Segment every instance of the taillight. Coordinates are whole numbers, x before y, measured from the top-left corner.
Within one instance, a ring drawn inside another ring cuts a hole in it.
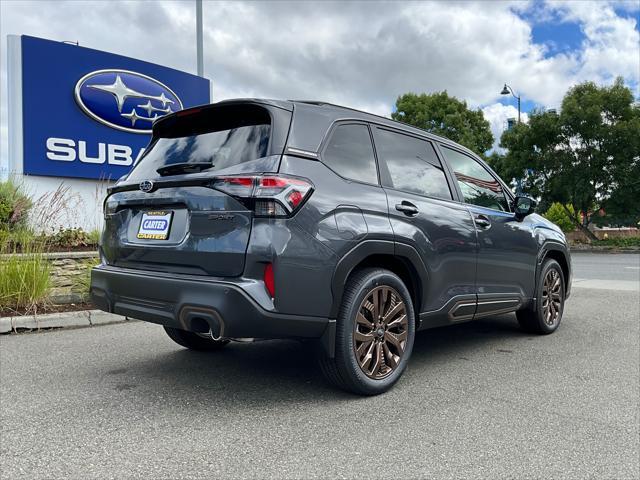
[[[268,175],[230,176],[221,176],[214,179],[212,187],[242,200],[248,207],[253,209],[256,216],[273,217],[284,217],[292,215],[304,202],[312,194],[313,186],[309,180],[301,178],[282,175]]]
[[[254,186],[254,176],[229,176],[227,177],[216,177],[212,183],[213,188],[220,190],[232,196],[244,198],[249,198],[252,194]]]
[[[264,283],[267,290],[271,297],[275,299],[275,288],[274,277],[273,266],[270,262],[265,266],[264,275]]]

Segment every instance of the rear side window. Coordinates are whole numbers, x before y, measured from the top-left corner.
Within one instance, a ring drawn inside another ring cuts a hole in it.
[[[368,127],[361,124],[341,124],[334,129],[322,155],[322,162],[342,177],[349,179],[372,184],[378,184],[377,172],[372,144]]]
[[[377,154],[380,161],[386,163],[391,179],[393,188],[422,195],[446,199],[453,199],[443,169],[431,142],[383,129],[377,128],[374,133]]]
[[[454,172],[455,176],[464,198],[465,202],[475,205],[503,211],[510,211],[509,205],[503,189],[500,183],[480,164],[474,159],[464,154],[441,145],[443,154]]]

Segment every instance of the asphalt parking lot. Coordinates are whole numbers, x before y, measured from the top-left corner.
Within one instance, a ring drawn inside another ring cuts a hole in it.
[[[216,354],[190,353],[171,342],[160,327],[139,322],[74,330],[2,336],[0,340],[0,474],[2,478],[417,478],[640,478],[640,255],[574,254],[575,283],[561,327],[553,336],[541,337],[520,333],[513,314],[419,333],[410,367],[397,387],[381,397],[361,398],[335,391],[324,383],[305,345],[287,340],[233,345]]]

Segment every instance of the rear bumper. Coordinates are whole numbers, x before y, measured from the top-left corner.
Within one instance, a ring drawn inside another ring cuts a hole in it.
[[[105,311],[171,327],[192,331],[206,331],[204,321],[215,331],[218,327],[222,336],[233,338],[315,338],[322,339],[329,353],[333,353],[332,341],[335,323],[327,318],[283,314],[267,310],[258,304],[247,291],[247,286],[242,282],[233,282],[193,276],[144,271],[101,265],[91,271],[91,298],[96,307]]]

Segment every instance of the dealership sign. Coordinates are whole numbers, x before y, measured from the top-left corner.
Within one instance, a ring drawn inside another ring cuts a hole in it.
[[[100,179],[116,179],[127,173],[143,152],[150,139],[153,122],[161,117],[191,106],[209,103],[210,81],[190,74],[143,61],[73,45],[26,36],[10,38],[10,84],[13,97],[8,100],[20,114],[11,116],[14,122],[10,122],[10,137],[13,144],[10,170],[30,175]]]

